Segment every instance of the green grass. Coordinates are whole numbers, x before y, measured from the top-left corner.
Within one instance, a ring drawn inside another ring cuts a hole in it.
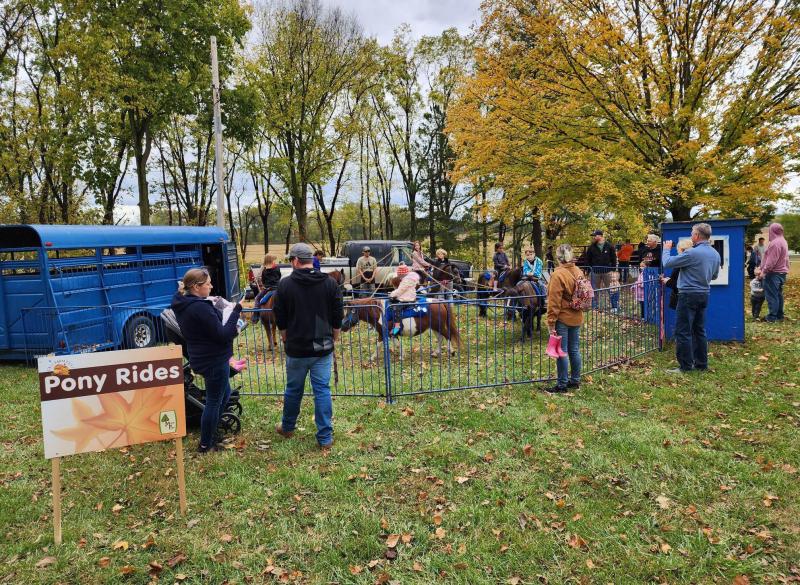
[[[403,399],[388,407],[378,400],[349,397],[335,400],[336,446],[328,457],[315,450],[311,403],[304,404],[300,429],[291,441],[276,437],[271,429],[279,419],[280,401],[272,397],[245,400],[244,431],[234,449],[202,457],[195,455],[196,434],[186,438],[189,515],[179,517],[171,444],[165,443],[73,457],[63,460],[64,544],[55,548],[52,538],[49,462],[43,459],[36,378],[32,369],[10,365],[0,368],[0,398],[7,414],[0,428],[0,583],[149,583],[150,562],[160,566],[160,583],[265,583],[285,581],[303,583],[515,583],[613,582],[728,583],[743,574],[752,582],[781,582],[800,573],[800,378],[797,367],[800,344],[797,280],[790,282],[789,322],[781,325],[747,324],[747,344],[713,344],[710,373],[701,376],[667,377],[663,371],[672,364],[672,348],[637,359],[633,364],[591,375],[575,396],[549,396],[523,385]],[[397,544],[397,559],[385,559],[389,534],[411,535],[411,542]],[[56,558],[49,567],[35,567],[46,556]],[[186,557],[172,568],[167,561]]]

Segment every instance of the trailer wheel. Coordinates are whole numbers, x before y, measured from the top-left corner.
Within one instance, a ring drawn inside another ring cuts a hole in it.
[[[126,348],[137,349],[151,347],[157,344],[157,336],[155,326],[151,318],[144,315],[140,315],[132,318],[126,323],[124,340]]]

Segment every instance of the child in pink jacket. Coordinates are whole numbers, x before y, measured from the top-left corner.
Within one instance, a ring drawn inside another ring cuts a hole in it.
[[[415,272],[410,272],[404,276],[396,289],[389,293],[390,302],[403,303],[410,303],[416,301],[416,288],[419,283],[420,279],[419,275]],[[393,308],[392,322],[394,322],[394,326],[391,332],[392,337],[400,334],[402,330],[402,320],[397,309]]]

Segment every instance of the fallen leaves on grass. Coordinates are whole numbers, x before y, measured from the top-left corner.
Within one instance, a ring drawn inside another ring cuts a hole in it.
[[[114,550],[121,550],[126,551],[129,549],[129,545],[128,541],[121,540],[115,541],[112,546],[113,551]]]
[[[171,568],[173,568],[179,564],[187,560],[187,555],[183,552],[178,552],[169,559],[166,564]]]
[[[46,556],[38,561],[34,566],[39,569],[48,567],[56,563],[57,559],[52,556]]]
[[[567,542],[569,546],[575,549],[588,549],[588,545],[586,541],[576,533],[569,535]]]
[[[671,508],[672,501],[667,497],[663,495],[659,495],[661,496],[656,497],[656,501],[659,507],[664,510]]]

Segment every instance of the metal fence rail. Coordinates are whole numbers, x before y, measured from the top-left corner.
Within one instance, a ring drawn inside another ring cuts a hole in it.
[[[383,324],[387,322],[385,297],[374,295],[371,299],[380,312],[378,328],[360,319],[357,324],[342,334],[335,350],[334,395],[383,397],[388,401],[404,396],[486,387],[545,382],[555,379],[555,362],[544,353],[549,335],[545,315],[541,315],[541,329],[535,329],[536,315],[529,316],[526,324],[526,306],[545,307],[545,296],[476,298],[474,291],[449,295],[431,295],[429,301],[446,306],[452,315],[460,336],[458,345],[429,330],[418,336],[391,338]],[[635,283],[595,291],[599,307],[585,313],[585,321],[581,331],[581,347],[584,374],[622,363],[661,347],[661,285],[656,276],[643,281],[638,301]],[[243,395],[281,395],[285,384],[284,350],[277,336],[272,350],[268,330],[262,325],[271,319],[271,311],[262,309],[243,313],[248,318],[258,315],[258,325],[251,325],[240,334],[235,347],[239,357],[248,359],[249,367],[243,375]],[[357,301],[345,301],[346,320],[357,305]],[[433,329],[442,330],[441,323],[434,323]],[[413,326],[408,320],[403,327]]]

